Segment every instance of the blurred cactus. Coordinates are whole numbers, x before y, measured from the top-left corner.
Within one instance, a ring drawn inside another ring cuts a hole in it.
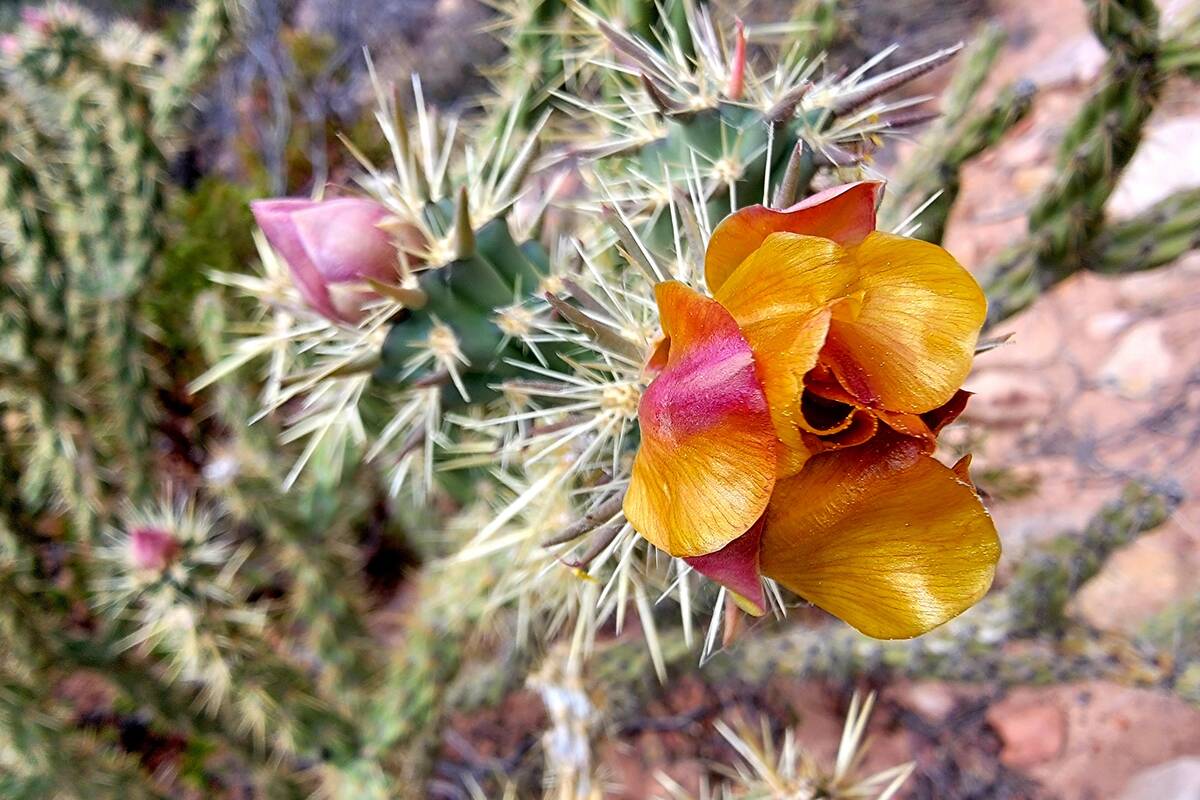
[[[1069,126],[1060,147],[1056,175],[1042,191],[1029,212],[1029,238],[1000,255],[985,275],[991,323],[1002,320],[1028,306],[1044,289],[1081,270],[1103,262],[1109,271],[1132,272],[1164,264],[1153,256],[1154,246],[1147,242],[1145,259],[1114,261],[1131,251],[1118,249],[1107,259],[1097,253],[1097,245],[1104,241],[1104,207],[1141,141],[1143,128],[1156,105],[1165,77],[1157,6],[1148,0],[1088,2],[1093,31],[1110,53],[1103,81]],[[1122,234],[1127,249],[1131,232],[1140,229],[1136,225]]]
[[[1118,274],[1130,271],[1151,269],[1171,263],[1189,251],[1200,246],[1200,188],[1176,192],[1132,218],[1107,225],[1096,239],[1089,268],[1099,273]]]
[[[174,54],[157,38],[121,22],[104,28],[81,9],[55,5],[35,16],[16,33],[0,65],[0,88],[7,108],[0,129],[5,145],[0,180],[6,272],[3,278],[15,295],[1,312],[15,371],[34,369],[36,394],[25,407],[26,432],[41,443],[28,450],[27,476],[52,475],[50,483],[25,480],[25,489],[43,501],[63,500],[75,513],[75,537],[87,541],[100,529],[93,517],[111,510],[110,491],[145,498],[152,485],[151,442],[154,412],[147,370],[140,291],[150,274],[163,242],[167,140],[178,126],[185,99],[215,54],[227,24],[224,0],[205,0],[197,5],[184,49]]]
[[[1041,191],[1029,213],[1029,238],[1003,252],[983,273],[989,301],[989,320],[993,325],[1025,308],[1050,286],[1083,269],[1112,274],[1151,269],[1168,263],[1200,243],[1194,233],[1195,190],[1182,191],[1129,220],[1114,223],[1105,219],[1105,205],[1141,141],[1142,132],[1167,78],[1174,74],[1193,75],[1189,44],[1198,27],[1193,14],[1172,31],[1160,32],[1158,12],[1153,2],[1088,2],[1093,31],[1110,53],[1102,82],[1069,126],[1060,145],[1055,177]],[[882,226],[910,230],[918,237],[940,243],[959,188],[959,174],[963,164],[994,144],[1028,112],[1034,87],[1023,82],[1002,90],[986,108],[969,110],[1003,41],[998,30],[990,30],[980,36],[945,95],[942,116],[920,140],[917,150],[890,182],[880,215]]]
[[[1003,90],[986,108],[975,110],[972,106],[1000,52],[1005,36],[999,27],[984,28],[963,55],[961,66],[942,96],[940,115],[920,137],[917,151],[905,159],[889,180],[879,219],[880,228],[898,231],[917,219],[913,236],[939,244],[943,238],[947,221],[960,189],[960,172],[965,163],[998,143],[1011,128],[1022,120],[1031,108],[1034,90],[1031,84],[1022,82]]]

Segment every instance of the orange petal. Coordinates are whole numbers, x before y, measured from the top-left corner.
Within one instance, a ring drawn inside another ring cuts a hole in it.
[[[640,443],[624,505],[625,515],[635,530],[660,549],[679,557],[699,556],[715,552],[745,533],[761,516],[776,480],[776,439],[751,350],[732,317],[718,303],[677,282],[665,282],[655,287],[663,331],[671,343],[665,366],[643,394],[639,406]]]
[[[973,455],[968,453],[960,458],[951,468],[955,475],[962,481],[974,487],[974,483],[971,478],[970,469]]]
[[[874,412],[881,422],[885,423],[894,431],[919,440],[922,444],[922,450],[927,454],[932,454],[936,447],[936,435],[928,426],[922,416],[901,412],[895,412],[879,409]]]
[[[815,366],[828,329],[831,303],[843,294],[854,277],[844,250],[830,239],[787,233],[770,234],[723,285],[715,298],[732,314],[755,354],[776,433],[783,445],[779,455],[779,473],[781,477],[797,473],[809,455],[799,427],[800,403],[805,374]]]
[[[821,357],[833,370],[841,384],[865,406],[919,414],[935,409],[951,400],[970,370],[978,334],[986,315],[986,299],[976,280],[945,250],[933,244],[875,231],[849,253],[857,266],[857,277],[844,299],[834,306],[828,341]]]
[[[711,554],[684,559],[693,569],[726,587],[731,593],[738,606],[753,616],[762,616],[765,612],[765,598],[759,566],[759,557],[763,526],[761,518],[745,533],[721,549]]]
[[[910,638],[926,632],[966,610],[989,590],[1000,553],[999,541],[991,519],[971,486],[942,464],[920,452],[919,443],[893,437],[858,448],[814,456],[799,475],[779,482],[768,510],[761,553],[763,573],[871,637],[887,639]]]
[[[855,409],[850,416],[848,425],[834,433],[817,436],[806,432],[804,438],[805,444],[812,454],[820,452],[857,446],[870,440],[879,431],[878,418],[874,412],[864,409]]]
[[[844,246],[855,245],[875,229],[875,210],[882,182],[863,181],[834,187],[813,195],[787,209],[779,210],[757,205],[746,207],[735,212],[721,221],[713,232],[706,252],[705,275],[709,291],[715,295],[742,262],[761,245],[770,234],[778,232],[798,233],[830,239]]]

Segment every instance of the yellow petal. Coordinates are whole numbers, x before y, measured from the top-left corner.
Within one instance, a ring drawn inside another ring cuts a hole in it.
[[[752,352],[730,314],[715,301],[677,282],[665,282],[655,288],[664,335],[668,341],[665,365],[643,394],[639,406],[640,443],[624,505],[625,516],[638,533],[672,556],[688,557],[714,553],[744,533],[762,516],[776,479],[776,440]]]
[[[805,374],[815,366],[828,329],[831,303],[846,291],[854,276],[845,251],[832,240],[790,233],[776,233],[767,237],[724,283],[715,298],[732,314],[754,352],[777,435],[783,446],[779,453],[778,476],[783,477],[799,472],[810,453],[804,444],[800,427],[800,402]]]
[[[938,461],[921,454],[919,443],[897,437],[854,448],[814,456],[799,475],[779,482],[767,512],[761,555],[761,572],[868,635],[884,639],[910,638],[926,632],[966,610],[988,591],[1001,550],[993,522],[971,486]]]
[[[875,231],[848,253],[857,266],[857,276],[843,300],[834,306],[828,341],[822,355],[844,387],[866,406],[919,414],[938,408],[952,399],[970,370],[978,334],[986,316],[986,299],[976,280],[945,250],[933,244]]]
[[[715,295],[727,279],[750,254],[759,248],[770,233],[791,232],[830,239],[844,246],[860,242],[875,226],[875,209],[882,184],[874,181],[863,181],[832,187],[813,195],[791,207],[780,210],[758,205],[743,208],[722,220],[714,230],[706,252],[705,276],[709,291]]]

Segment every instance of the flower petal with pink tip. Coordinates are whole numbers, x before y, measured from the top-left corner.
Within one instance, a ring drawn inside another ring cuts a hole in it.
[[[670,343],[665,365],[643,394],[639,406],[641,440],[624,505],[625,514],[634,529],[653,544],[671,555],[682,557],[702,556],[718,551],[750,529],[766,507],[776,478],[776,437],[752,351],[731,315],[719,303],[673,280],[655,286],[664,335]]]

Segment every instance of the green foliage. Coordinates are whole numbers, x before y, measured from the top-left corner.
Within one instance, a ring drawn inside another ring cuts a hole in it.
[[[171,198],[165,222],[173,228],[161,256],[161,267],[150,276],[143,294],[143,306],[147,322],[155,331],[155,338],[171,350],[182,352],[194,347],[189,329],[178,324],[180,310],[193,307],[199,295],[211,287],[210,273],[234,270],[253,259],[256,252],[252,234],[253,219],[249,209],[249,201],[261,194],[254,189],[214,176],[206,176],[190,191],[177,193]]]

